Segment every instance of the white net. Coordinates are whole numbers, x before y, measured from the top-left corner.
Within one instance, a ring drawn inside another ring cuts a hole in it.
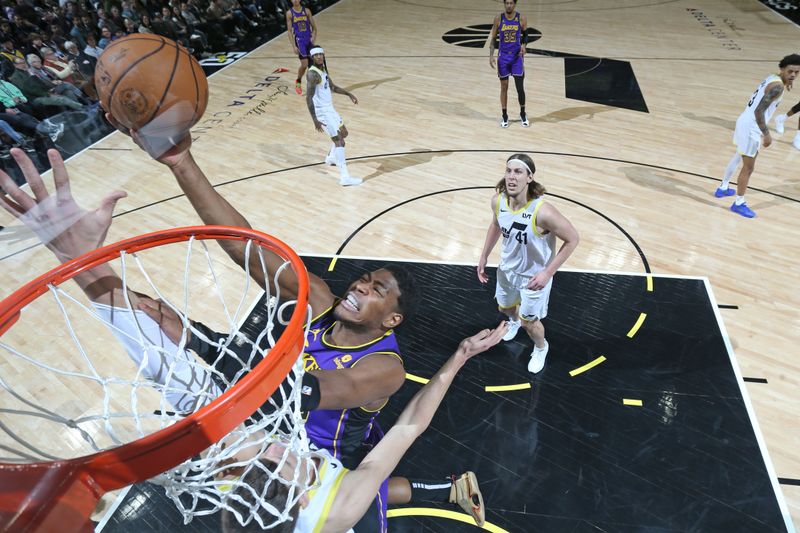
[[[0,463],[21,463],[68,459],[118,447],[171,425],[213,401],[269,355],[295,301],[282,302],[281,295],[251,281],[249,269],[240,270],[217,247],[193,238],[185,242],[122,255],[109,263],[121,280],[120,297],[111,304],[90,302],[73,283],[54,286],[23,309],[19,321],[0,338]],[[205,451],[149,481],[162,485],[188,523],[194,517],[228,509],[242,525],[254,522],[267,529],[288,519],[291,510],[309,488],[309,469],[315,468],[299,409],[303,367],[300,356],[279,388],[260,408],[234,430]],[[263,248],[248,240],[245,265],[254,260],[267,272]],[[144,312],[143,302],[157,303],[158,309],[176,327],[168,328]],[[203,360],[187,348],[190,339],[201,340],[207,346]],[[291,265],[287,261],[264,278],[276,280]],[[192,321],[203,322],[224,334],[217,336]]]

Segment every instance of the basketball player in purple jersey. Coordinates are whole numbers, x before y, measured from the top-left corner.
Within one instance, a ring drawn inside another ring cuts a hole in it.
[[[500,97],[502,112],[501,127],[508,128],[507,100],[509,76],[513,76],[519,101],[521,123],[524,128],[529,126],[525,108],[524,75],[524,58],[527,41],[527,22],[525,16],[516,11],[516,0],[504,0],[504,12],[495,17],[490,37],[490,66],[495,69],[495,60],[494,56],[495,42],[499,34],[499,51],[496,65],[501,88]]]
[[[296,80],[296,94],[302,94],[302,78],[307,69],[309,61],[309,51],[316,38],[317,28],[310,9],[302,7],[301,0],[292,0],[292,6],[286,13],[286,21],[289,38],[292,45],[294,53],[298,55],[300,63]]]

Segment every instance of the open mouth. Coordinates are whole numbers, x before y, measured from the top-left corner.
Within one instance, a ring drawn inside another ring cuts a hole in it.
[[[357,299],[352,293],[348,293],[342,302],[341,305],[354,312],[359,312],[359,304]]]

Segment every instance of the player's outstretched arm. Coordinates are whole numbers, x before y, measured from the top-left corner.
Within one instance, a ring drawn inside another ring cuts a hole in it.
[[[76,203],[71,193],[69,177],[62,158],[57,150],[51,149],[46,152],[54,173],[55,195],[51,195],[34,164],[22,150],[14,148],[10,152],[30,186],[33,197],[21,190],[7,174],[0,169],[0,186],[7,194],[0,198],[1,206],[35,233],[46,247],[63,263],[102,246],[111,224],[112,214],[117,201],[127,195],[122,191],[111,192],[101,202],[100,207],[90,212]],[[113,291],[123,285],[109,264],[104,264],[80,273],[74,279],[91,299],[103,303],[109,303]]]
[[[473,336],[463,340],[456,351],[432,378],[412,399],[401,414],[396,423],[372,451],[366,456],[357,469],[345,475],[332,507],[334,509],[323,527],[322,532],[335,532],[347,530],[361,518],[375,497],[380,485],[391,473],[410,446],[427,428],[457,373],[470,358],[485,351],[498,343],[507,330],[507,322],[502,322],[493,330],[486,329]]]
[[[178,183],[204,224],[252,228],[247,219],[214,188],[191,154],[191,138],[188,134],[166,151],[161,148],[155,152],[149,149],[148,140],[137,132],[121,128],[111,114],[106,114],[108,120],[124,133],[130,134],[135,143],[171,170]],[[315,315],[331,306],[335,298],[327,284],[319,277],[309,274],[309,302]],[[298,282],[295,273],[290,269],[284,269],[278,281],[281,292],[281,298],[292,299],[296,297],[298,290]],[[225,251],[236,263],[245,269],[246,253],[246,242],[224,240],[219,243]],[[272,291],[276,289],[273,276],[266,276],[262,269],[259,254],[251,250],[249,265],[251,276],[261,285],[268,282]],[[284,261],[275,253],[265,250],[263,256],[268,272],[275,273]]]
[[[491,201],[490,206],[492,210],[492,219],[489,225],[483,248],[479,260],[477,268],[477,274],[478,278],[481,283],[487,283],[489,279],[485,272],[485,268],[490,254],[502,234],[494,211],[497,201],[498,196],[494,195]]]

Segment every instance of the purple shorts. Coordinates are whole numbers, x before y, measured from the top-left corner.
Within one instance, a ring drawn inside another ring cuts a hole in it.
[[[501,79],[506,79],[509,75],[518,76],[524,76],[524,69],[523,58],[518,54],[504,54],[500,53],[498,57],[497,65],[498,71],[498,77]]]
[[[299,53],[299,58],[304,59],[309,57],[309,52],[312,46],[311,40],[300,39],[296,39],[296,43]]]

